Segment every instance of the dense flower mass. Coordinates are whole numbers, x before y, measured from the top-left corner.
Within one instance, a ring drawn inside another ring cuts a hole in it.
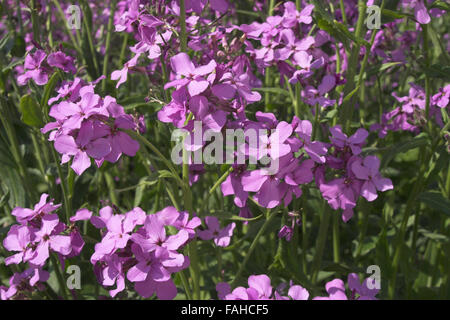
[[[56,255],[61,262],[70,257],[78,256],[83,248],[85,243],[79,231],[75,225],[75,221],[86,220],[91,213],[86,209],[80,209],[75,216],[71,218],[70,224],[68,225],[60,221],[58,215],[54,212],[60,208],[60,204],[55,205],[52,200],[48,201],[49,194],[42,194],[39,203],[36,204],[33,209],[17,207],[11,212],[19,224],[12,225],[3,241],[3,246],[7,251],[16,253],[5,258],[5,265],[18,264],[27,264],[27,269],[21,273],[15,273],[10,280],[10,288],[3,287],[1,293],[2,300],[22,297],[26,297],[33,292],[35,285],[38,290],[45,290],[41,282],[47,281],[49,277],[49,273],[42,268],[47,267],[50,256]]]
[[[310,297],[309,291],[299,285],[293,285],[291,280],[289,285],[285,283],[280,284],[276,289],[272,287],[270,278],[264,274],[259,275],[253,275],[248,278],[248,288],[242,287],[236,287],[232,292],[229,283],[217,283],[216,288],[219,299],[224,300],[308,300]],[[318,296],[311,299],[314,300],[377,300],[376,296],[379,290],[370,278],[365,279],[361,285],[358,274],[352,273],[348,275],[348,288],[351,296],[347,296],[345,285],[341,279],[335,279],[326,283],[326,290],[329,296]]]
[[[96,165],[100,167],[104,161],[117,162],[121,155],[135,156],[139,148],[139,143],[121,130],[132,130],[137,129],[139,120],[125,113],[123,107],[117,103],[115,98],[108,96],[102,98],[94,92],[95,84],[89,84],[83,85],[81,80],[77,78],[73,83],[66,84],[62,89],[58,99],[65,97],[66,99],[52,105],[49,114],[57,121],[48,123],[40,132],[45,133],[50,132],[50,141],[54,141],[54,147],[62,156],[61,164],[67,163],[72,159],[71,167],[79,176],[91,166],[91,158],[95,160]],[[70,89],[65,90],[66,86]]]
[[[449,298],[447,276],[440,271],[448,269],[450,173],[450,65],[449,6],[446,1],[317,0],[120,0],[60,2],[4,0],[0,8],[0,299],[118,299],[321,300],[374,300],[382,298]]]
[[[94,267],[94,271],[99,282],[104,286],[117,288],[108,290],[112,298],[125,289],[126,285],[126,279],[133,283],[136,292],[143,297],[148,298],[155,294],[160,299],[173,299],[177,294],[177,290],[171,275],[184,269],[189,266],[189,258],[179,252],[190,240],[190,230],[194,230],[200,223],[198,217],[185,222],[185,213],[180,213],[173,207],[168,207],[163,210],[149,216],[140,208],[136,208],[124,214],[115,213],[112,207],[108,206],[101,209],[98,216],[91,216],[91,223],[96,227],[104,231],[102,241],[95,245],[95,251],[90,260]],[[178,230],[172,234],[167,234],[166,228],[170,226]]]

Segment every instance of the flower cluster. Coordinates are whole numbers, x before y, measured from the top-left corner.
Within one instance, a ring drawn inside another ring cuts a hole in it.
[[[17,81],[19,85],[24,85],[31,79],[39,86],[45,85],[48,81],[50,75],[54,72],[52,68],[58,68],[65,72],[76,73],[76,69],[74,63],[74,58],[60,51],[54,52],[47,55],[44,50],[38,49],[33,53],[30,53],[26,56],[24,64],[24,73],[17,77]]]
[[[133,130],[138,129],[142,120],[126,114],[123,107],[117,103],[115,98],[108,96],[102,98],[94,92],[95,84],[84,84],[78,77],[71,83],[67,83],[59,89],[59,95],[55,99],[67,98],[57,103],[53,104],[48,114],[57,121],[48,123],[41,129],[42,133],[50,132],[49,140],[54,142],[54,147],[62,156],[62,163],[67,163],[73,158],[71,167],[80,176],[91,164],[92,157],[99,168],[105,160],[113,163],[118,161],[122,154],[134,157],[139,148],[139,143],[122,130]]]
[[[174,207],[168,207],[154,214],[147,215],[142,209],[136,208],[124,214],[115,214],[112,207],[108,206],[101,209],[98,216],[91,216],[91,224],[102,230],[103,240],[95,245],[95,251],[91,258],[98,281],[105,287],[117,286],[109,291],[113,298],[126,287],[126,279],[134,284],[135,291],[143,297],[148,298],[155,294],[160,299],[172,299],[177,295],[177,290],[173,281],[171,275],[184,269],[189,266],[189,258],[180,253],[181,249],[195,236],[195,228],[201,224],[200,219],[195,217],[190,220],[187,212],[178,212]]]
[[[432,96],[430,100],[429,115],[426,114],[426,94],[423,88],[416,84],[410,82],[409,96],[399,97],[394,91],[393,95],[399,105],[392,110],[383,114],[381,118],[381,123],[376,123],[371,126],[371,131],[378,131],[379,138],[384,138],[389,131],[409,131],[415,134],[421,133],[422,129],[428,118],[434,118],[436,123],[442,128],[443,124],[441,109],[448,109],[450,105],[449,101],[450,97],[450,85],[440,88],[437,93]]]
[[[293,285],[291,280],[289,286],[285,283],[280,284],[276,289],[272,287],[270,278],[264,274],[259,275],[253,275],[248,278],[248,288],[242,287],[237,287],[232,292],[229,284],[224,282],[216,284],[216,289],[220,300],[308,300],[310,296],[309,291],[299,285]],[[380,290],[371,278],[367,278],[361,283],[357,274],[352,273],[348,275],[347,285],[351,295],[347,295],[344,282],[340,279],[335,279],[326,283],[326,290],[329,296],[318,296],[311,299],[313,300],[377,300],[376,296]]]
[[[79,255],[84,245],[84,241],[79,231],[75,226],[76,221],[89,219],[91,213],[86,209],[80,209],[70,220],[71,224],[67,225],[60,221],[58,215],[54,213],[61,205],[55,205],[52,201],[48,201],[48,194],[42,194],[39,203],[36,204],[33,209],[17,207],[11,212],[19,224],[12,225],[7,235],[3,241],[3,246],[6,250],[17,253],[6,258],[5,265],[25,263],[28,263],[28,269],[21,273],[14,274],[10,281],[11,286],[7,290],[2,288],[2,298],[9,299],[15,297],[16,294],[24,294],[28,291],[32,291],[32,287],[39,282],[44,282],[48,280],[49,274],[43,268],[51,255],[56,253],[62,262],[67,258]]]

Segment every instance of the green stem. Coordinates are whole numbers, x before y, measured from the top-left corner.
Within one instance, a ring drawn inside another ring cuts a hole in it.
[[[119,58],[119,62],[118,66],[121,68],[123,66],[125,57],[125,52],[127,47],[129,34],[127,33],[126,33],[123,38],[123,40],[122,44]]]
[[[306,221],[306,214],[304,210],[302,210],[301,218],[302,228],[302,262],[304,275],[308,273],[307,257],[308,241],[308,237]]]
[[[270,0],[269,5],[269,7],[268,16],[272,16],[273,14],[273,12],[275,4],[275,0]]]
[[[108,62],[110,50],[111,40],[113,30],[114,20],[114,14],[116,10],[116,8],[117,0],[113,0],[111,3],[110,8],[110,15],[108,23],[106,39],[105,50],[105,55],[103,61],[103,70],[102,74],[108,77],[108,67],[109,63]],[[102,91],[104,94],[106,90],[107,78],[106,78],[102,80]]]
[[[83,56],[83,53],[81,49],[80,48],[79,43],[75,38],[68,26],[66,17],[64,12],[62,9],[60,4],[58,0],[52,0],[53,3],[56,7],[62,20],[63,20],[63,24],[69,37],[70,37],[71,43],[73,45],[80,56]]]
[[[190,259],[191,263],[190,268],[192,280],[193,280],[194,290],[193,299],[200,299],[200,271],[199,266],[197,244],[196,240],[194,240],[188,245],[188,249],[190,254]],[[189,184],[189,163],[188,159],[189,153],[183,147],[183,157],[182,180],[183,181],[182,188],[186,208],[189,213],[189,216],[192,217],[194,213],[193,211],[192,196],[191,190]],[[186,13],[185,0],[180,0],[180,46],[182,52],[187,52],[187,42],[186,19]]]
[[[340,0],[340,6],[342,18],[344,25],[347,25],[348,24],[346,16],[345,8],[343,0]]]
[[[36,0],[32,0],[31,3],[31,17],[32,23],[33,39],[35,42],[39,44],[40,42],[40,36],[41,34],[39,28],[40,25],[38,13],[36,7]]]
[[[295,114],[299,119],[303,119],[301,116],[301,110],[300,108],[302,103],[301,98],[301,88],[300,83],[296,83],[298,84],[295,84],[295,97],[296,99],[294,103],[295,110]]]
[[[133,138],[137,140],[141,143],[148,147],[151,151],[155,153],[171,172],[176,180],[180,187],[185,188],[183,180],[180,178],[178,173],[169,160],[149,141],[144,137],[136,132],[132,130],[121,130],[128,134]]]
[[[140,149],[141,153],[141,159],[144,165],[144,167],[150,177],[153,173],[150,169],[149,165],[153,166],[155,170],[159,171],[158,167],[155,162],[151,160],[151,158],[149,154],[144,145],[144,147]],[[177,210],[180,210],[179,202],[178,201],[172,186],[170,183],[163,180],[161,180],[164,187],[172,203]],[[145,160],[149,160],[149,164],[147,164]]]
[[[320,121],[319,123],[320,117],[320,108],[319,104],[316,104],[315,109],[314,122],[312,134],[311,139],[313,142],[316,138],[317,132],[319,125],[320,127]]]
[[[344,87],[344,98],[355,89],[355,83],[354,79],[356,72],[359,60],[360,50],[361,45],[357,43],[353,43],[353,45],[350,56],[347,68],[347,73],[346,75],[347,81]],[[345,102],[341,108],[339,119],[341,123],[344,127],[346,132],[349,130],[352,116],[352,105],[351,100],[346,102]],[[364,29],[365,11],[366,6],[364,0],[358,0],[358,18],[355,33],[355,38],[360,38],[363,34]]]
[[[64,300],[68,300],[68,296],[66,290],[66,284],[62,275],[60,265],[57,259],[54,254],[50,254],[51,263],[52,263],[60,287],[60,291],[62,295]]]
[[[430,111],[431,89],[430,78],[427,71],[426,73],[425,71],[425,84],[426,98],[425,113],[425,117],[427,120],[427,127],[430,134],[432,133],[432,123],[430,117]],[[426,25],[421,25],[422,29],[423,41],[423,51],[425,59],[425,65],[428,69],[430,66],[429,48],[428,39],[428,26]]]
[[[68,195],[68,189],[67,182],[64,176],[63,175],[62,170],[59,159],[54,148],[52,146],[51,148],[51,152],[55,163],[57,168],[58,175],[60,179],[60,183],[63,195],[63,198],[66,216],[66,223],[69,223],[71,214],[71,204]]]
[[[424,176],[429,158],[427,151],[426,149],[425,152],[426,154],[421,153],[421,164],[417,180],[414,184],[413,189],[407,201],[402,221],[395,244],[395,249],[392,266],[392,277],[390,283],[389,282],[388,294],[391,299],[393,299],[395,294],[396,280],[398,268],[402,251],[404,245],[404,239],[406,234],[407,224],[415,203],[416,198],[423,188]]]
[[[220,282],[221,280],[222,282],[222,252],[220,247],[216,246],[217,265],[218,278]]]
[[[312,277],[311,282],[316,283],[318,275],[320,269],[326,241],[330,219],[331,217],[331,211],[324,200],[322,207],[321,213],[322,213],[321,221],[318,234],[315,253],[312,264]]]
[[[193,297],[190,289],[189,282],[185,274],[184,270],[181,270],[179,273],[181,280],[185,289],[186,295],[188,300],[193,300]]]
[[[24,35],[23,23],[22,18],[21,9],[20,0],[16,0],[17,14],[18,23],[20,28],[20,34],[23,35]]]
[[[200,213],[204,213],[205,209],[209,208],[208,207],[208,202],[210,197],[214,192],[222,183],[222,182],[226,180],[226,179],[233,170],[233,167],[230,167],[216,182],[211,188],[208,193],[205,200],[203,202],[202,207]]]
[[[91,53],[94,66],[96,74],[96,77],[98,77],[100,72],[98,61],[97,53],[95,49],[93,40],[92,35],[92,31],[89,24],[87,12],[88,4],[86,0],[82,0],[83,14],[84,16],[82,20],[83,20],[84,27],[86,28],[85,32],[86,32],[88,43],[89,49]]]
[[[261,228],[258,232],[254,239],[245,255],[245,256],[244,260],[236,274],[235,278],[231,284],[232,289],[233,288],[235,287],[245,268],[247,264],[261,237],[265,232],[269,225],[276,215],[277,211],[272,211],[269,215],[267,219],[264,223]]]
[[[105,179],[109,192],[109,196],[113,203],[113,204],[118,205],[119,203],[116,192],[115,187],[114,180],[110,173],[108,172],[104,172],[104,175]]]
[[[186,52],[187,50],[187,40],[186,21],[186,17],[185,0],[180,0],[180,29],[181,27],[180,36],[180,48],[182,52]]]
[[[28,191],[33,200],[36,196],[36,192],[35,188],[32,188],[33,184],[32,184],[23,158],[21,154],[19,146],[19,142],[13,125],[11,120],[13,116],[10,111],[9,101],[7,101],[0,96],[0,100],[1,112],[0,119],[3,125],[7,135],[9,142],[9,147],[18,168],[19,174],[23,182],[25,187]]]
[[[333,256],[335,264],[340,262],[340,245],[339,238],[340,240],[339,233],[339,215],[335,214],[333,217]]]

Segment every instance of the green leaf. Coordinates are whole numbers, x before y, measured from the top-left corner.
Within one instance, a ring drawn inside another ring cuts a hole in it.
[[[3,68],[2,71],[4,73],[8,71],[13,69],[16,66],[24,63],[25,58],[20,58],[22,59],[19,59],[10,63],[10,64]]]
[[[54,73],[46,85],[44,91],[41,101],[41,107],[45,110],[47,110],[48,100],[49,100],[52,93],[53,93],[59,77],[59,73]]]
[[[360,87],[361,86],[358,86],[353,90],[343,99],[343,103],[341,104],[344,104],[350,100],[355,93],[357,93]]]
[[[412,149],[424,146],[429,142],[429,140],[426,136],[422,135],[419,135],[414,138],[410,140],[401,142],[394,145],[387,150],[383,155],[381,161],[380,167],[382,168],[387,167],[387,166],[390,162],[397,154],[405,152],[411,149]]]
[[[156,173],[153,175],[141,178],[136,189],[134,203],[134,207],[138,207],[140,204],[142,200],[146,187],[149,186],[156,184],[158,180],[158,176]]]
[[[353,272],[355,272],[355,270],[350,268],[349,266],[344,263],[331,263],[323,268],[323,271],[337,272],[338,273],[347,274]]]
[[[1,208],[6,204],[10,197],[10,193],[8,189],[5,194],[1,197],[0,202],[0,208]]]
[[[417,198],[424,203],[431,208],[441,212],[449,216],[450,216],[450,200],[444,197],[441,192],[435,191],[430,191],[422,193]]]
[[[448,242],[449,240],[449,239],[446,235],[440,234],[436,232],[431,232],[425,229],[419,229],[418,232],[422,234],[425,237],[438,242]]]
[[[22,121],[26,124],[30,126],[37,127],[43,127],[42,112],[38,104],[36,101],[31,95],[27,94],[21,98],[20,103],[20,110],[22,114]]]
[[[0,41],[0,51],[2,51],[6,54],[9,53],[12,48],[14,44],[14,40],[12,38],[12,32],[8,32]]]
[[[160,178],[175,178],[173,174],[173,173],[168,170],[160,170],[158,171],[159,177]]]
[[[353,41],[358,44],[361,45],[368,47],[370,46],[370,43],[364,39],[362,38],[358,38],[352,33],[351,33],[345,25],[335,20],[334,19],[333,23],[341,33],[345,35],[345,36]]]
[[[325,31],[338,41],[344,44],[344,45],[348,50],[349,46],[349,45],[347,37],[342,35],[341,31],[333,24],[334,23],[326,20],[327,19],[319,18],[317,22],[317,24],[320,29]]]
[[[14,42],[13,47],[12,47],[10,52],[12,56],[17,57],[23,57],[26,51],[26,46],[24,38],[21,36],[16,36],[14,40]]]
[[[442,1],[435,1],[431,6],[429,9],[436,8],[443,10],[450,11],[450,4],[446,2]]]
[[[253,90],[260,92],[274,93],[282,95],[289,96],[289,91],[281,88],[277,88],[273,87],[269,88],[270,87],[266,87],[264,88],[253,88]]]
[[[230,213],[222,211],[211,210],[208,214],[212,216],[219,217],[217,218],[233,221],[255,221],[260,219],[265,215],[261,214],[252,218],[244,218],[237,215],[234,215]]]
[[[380,64],[374,66],[367,69],[367,76],[365,77],[369,78],[369,77],[380,73],[388,69],[402,64],[401,62],[392,62],[388,63]]]
[[[422,66],[424,70],[425,74],[427,74],[429,77],[434,78],[442,79],[446,81],[450,81],[450,66],[448,65],[444,66],[440,64],[435,64],[429,67],[424,66]]]

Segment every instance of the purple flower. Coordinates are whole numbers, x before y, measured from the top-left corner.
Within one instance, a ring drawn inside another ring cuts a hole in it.
[[[314,298],[313,300],[377,300],[375,296],[379,291],[379,289],[369,289],[368,284],[369,278],[366,279],[361,285],[358,275],[354,273],[350,273],[348,277],[347,283],[350,290],[351,290],[351,294],[350,298],[347,296],[344,282],[340,279],[335,279],[326,283],[326,290],[329,295],[327,296],[319,296]]]
[[[311,158],[313,160],[318,163],[325,163],[325,159],[324,155],[327,153],[327,149],[324,143],[317,141],[311,141],[312,129],[312,124],[307,120],[299,120],[295,131],[298,135],[301,141],[301,145],[307,153]]]
[[[283,21],[282,23],[285,28],[291,28],[295,27],[297,23],[312,24],[312,19],[311,15],[315,5],[310,4],[306,5],[299,13],[297,10],[295,3],[291,1],[289,1],[283,4],[285,9],[283,17]]]
[[[217,218],[213,216],[205,216],[205,222],[208,228],[209,229],[203,230],[197,230],[197,235],[203,240],[209,240],[214,239],[214,243],[218,246],[223,247],[227,247],[230,243],[231,238],[233,234],[233,231],[236,225],[234,222],[221,229],[219,222]]]
[[[365,141],[368,136],[368,132],[363,128],[359,128],[352,136],[348,138],[347,135],[342,132],[342,126],[338,125],[330,128],[331,135],[330,139],[335,146],[342,149],[346,149],[350,148],[353,154],[353,155],[357,155],[361,153],[361,147]]]
[[[353,209],[356,205],[356,201],[359,196],[361,185],[360,181],[354,178],[350,177],[342,178],[335,179],[329,182],[320,184],[320,190],[323,197],[327,200],[329,205],[335,210],[339,209],[343,209],[342,218],[345,223],[353,216]]]
[[[165,224],[163,220],[157,215],[151,215],[146,218],[144,223],[144,227],[137,232],[132,235],[132,238],[134,242],[140,245],[145,252],[150,252],[154,251],[159,248],[165,248],[172,251],[177,250],[187,242],[189,238],[188,232],[184,230],[180,230],[177,234],[173,235],[167,236],[165,228]]]
[[[370,278],[365,279],[361,285],[359,277],[356,273],[352,273],[348,275],[347,284],[352,293],[351,295],[352,299],[365,300],[377,300],[376,296],[380,290],[375,287],[374,283],[370,283],[375,288],[370,289],[368,283],[373,280]],[[359,297],[355,297],[357,293]]]
[[[273,288],[272,288],[270,279],[267,275],[261,274],[263,275],[253,275],[248,278],[248,284],[249,288],[239,287],[235,289],[229,294],[225,296],[225,300],[270,300],[271,298]]]
[[[51,201],[47,203],[48,195],[49,194],[43,193],[40,198],[40,201],[34,207],[34,209],[23,208],[21,207],[17,207],[12,210],[12,215],[16,217],[17,221],[22,224],[26,224],[26,223],[35,219],[36,218],[41,217],[46,214],[48,214],[58,209],[62,204],[55,204]]]
[[[440,108],[445,108],[449,105],[450,97],[450,83],[443,88],[440,88],[438,93],[434,95],[433,94],[432,100],[433,104],[437,105]]]
[[[245,169],[245,165],[237,165],[233,166],[234,170],[230,173],[226,179],[221,185],[221,189],[224,196],[234,195],[234,201],[235,205],[241,208],[245,207],[248,197],[248,192],[244,191],[242,182],[242,178],[246,171]]]
[[[52,67],[56,67],[64,71],[65,72],[70,72],[74,75],[76,73],[76,69],[74,65],[74,58],[65,54],[60,51],[56,51],[58,52],[52,53],[47,57],[47,61],[48,65]]]
[[[193,239],[195,237],[196,233],[195,229],[199,226],[201,225],[201,219],[197,217],[193,217],[193,218],[189,220],[189,213],[187,212],[181,212],[178,217],[171,225],[173,226],[179,230],[183,230],[187,232],[189,236],[189,239]]]
[[[59,153],[63,154],[63,158],[62,163],[69,161],[70,157],[74,156],[71,168],[80,176],[86,169],[90,167],[91,163],[89,156],[95,159],[100,159],[111,153],[111,146],[107,139],[102,138],[92,141],[92,142],[87,139],[79,138],[77,143],[72,136],[62,135],[55,139],[55,148]],[[89,126],[88,125],[79,130],[90,130],[88,129],[83,129]]]
[[[189,93],[191,97],[198,95],[205,91],[209,86],[210,82],[203,77],[210,74],[215,70],[217,64],[213,59],[206,65],[198,67],[195,67],[189,57],[186,53],[180,53],[175,56],[171,58],[171,64],[172,68],[176,75],[176,79],[166,84],[164,87],[165,90],[172,87],[176,87],[178,89],[181,87],[186,86]]]
[[[116,288],[109,291],[111,297],[115,297],[117,294],[125,289],[125,275],[123,271],[123,267],[122,260],[117,254],[115,254],[106,257],[104,263],[106,265],[102,271],[102,285],[107,286],[112,286],[116,284]]]
[[[37,245],[34,251],[35,253],[33,257],[28,261],[32,264],[38,266],[43,266],[48,258],[50,253],[50,248],[54,251],[63,255],[68,255],[71,251],[71,240],[70,236],[60,235],[61,231],[63,231],[65,227],[63,225],[59,220],[57,214],[50,214],[42,217],[42,226],[40,230],[35,233],[36,238],[35,241]]]
[[[17,225],[13,225],[10,229],[7,235],[3,241],[3,245],[6,250],[10,251],[19,252],[14,255],[6,258],[5,259],[5,265],[16,264],[30,260],[34,254],[30,245],[35,240],[35,236],[33,232],[30,227],[26,226]]]
[[[299,61],[302,59],[299,55],[300,52],[306,51],[313,45],[315,41],[313,37],[309,36],[300,40],[297,40],[292,29],[286,29],[281,32],[281,39],[282,43],[286,47],[275,50],[275,55],[276,59],[283,60],[287,60],[293,55],[294,61]]]
[[[335,279],[331,281],[326,283],[326,290],[329,295],[328,297],[324,296],[319,296],[312,299],[314,300],[348,300],[348,298],[345,292],[345,286],[344,282],[340,279]]]
[[[379,172],[380,160],[375,156],[368,156],[363,159],[359,158],[354,161],[351,166],[352,171],[358,179],[363,180],[364,182],[361,188],[361,195],[369,201],[374,201],[377,197],[377,190],[382,192],[393,189],[392,181],[387,178],[383,178]]]
[[[124,64],[124,66],[121,70],[117,70],[111,73],[111,80],[119,80],[117,84],[116,83],[116,88],[117,88],[123,83],[127,80],[128,73],[129,69],[130,69],[136,66],[139,58],[140,57],[140,53],[139,53],[134,56],[134,57]]]
[[[43,63],[47,55],[43,50],[36,50],[34,54],[30,53],[26,56],[24,66],[26,71],[23,75],[18,76],[17,81],[19,85],[25,85],[29,79],[33,79],[37,85],[45,85],[48,81],[48,68],[44,67]]]
[[[0,286],[0,300],[21,299],[25,299],[28,293],[32,293],[36,289],[40,291],[46,290],[45,288],[40,282],[46,282],[49,278],[49,273],[41,268],[31,267],[20,273],[16,273],[11,277],[9,281],[10,287]]]

